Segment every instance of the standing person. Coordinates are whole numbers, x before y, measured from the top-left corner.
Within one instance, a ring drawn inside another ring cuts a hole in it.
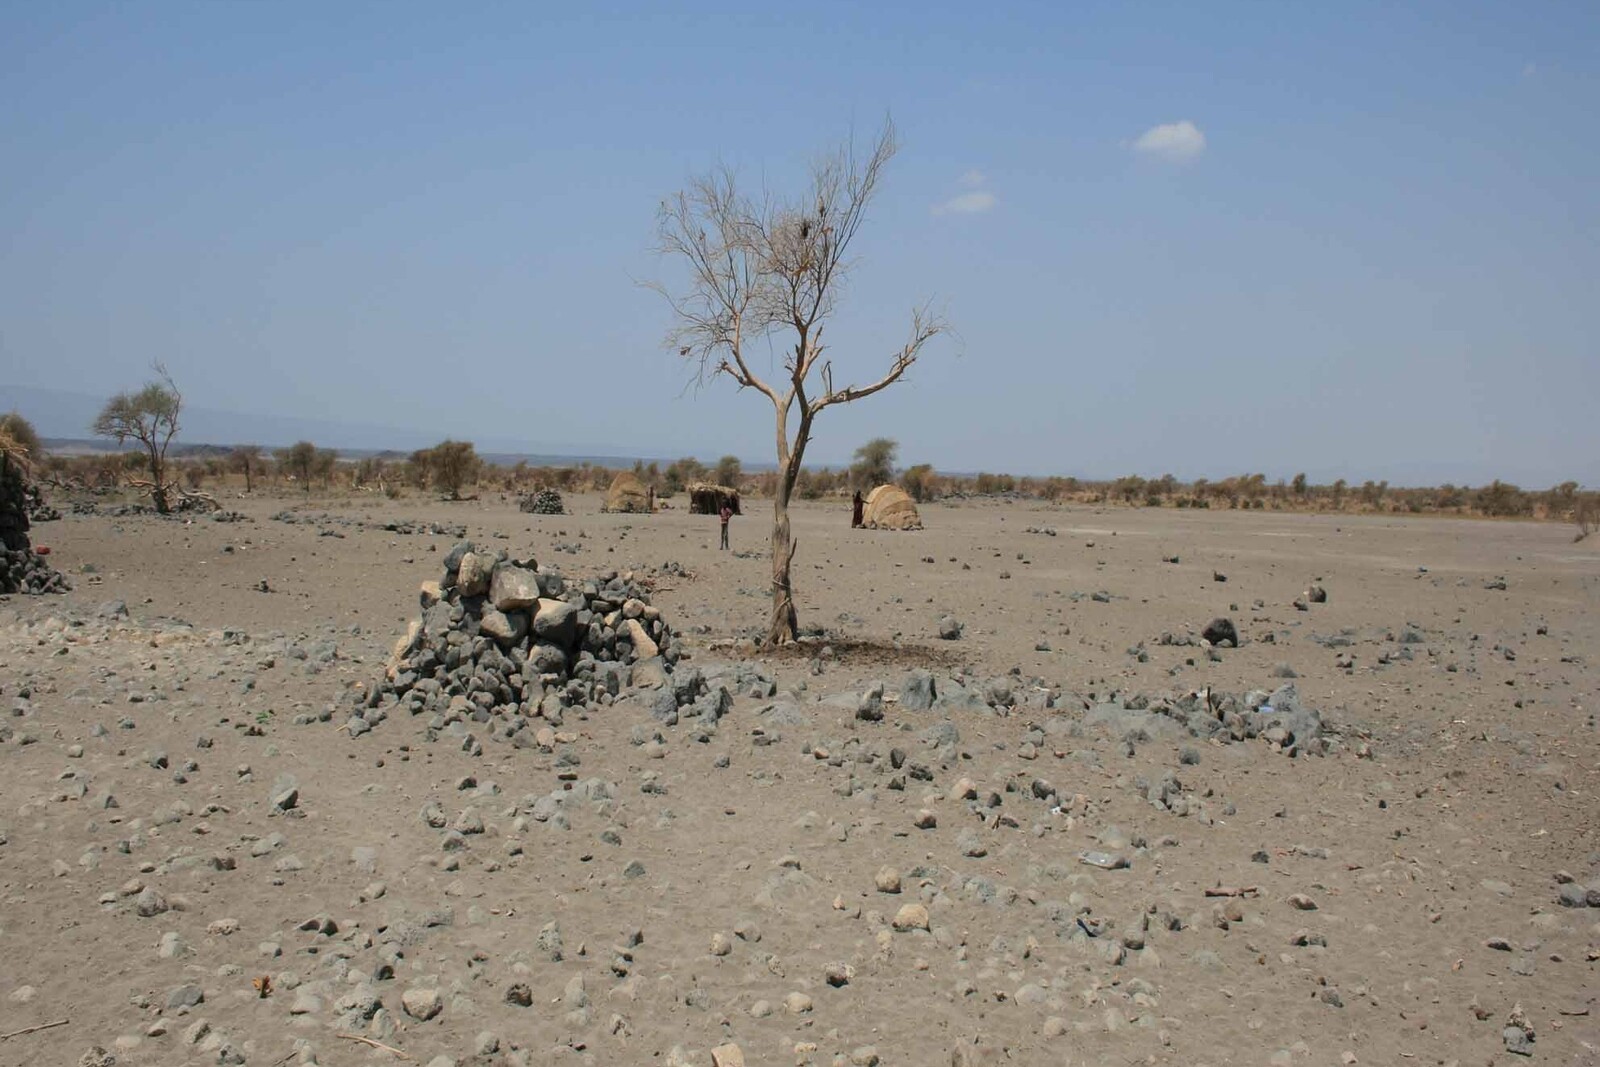
[[[728,503],[724,500],[719,511],[720,527],[720,548],[726,551],[729,547],[729,523],[733,513]]]
[[[852,528],[859,528],[863,525],[864,517],[864,501],[861,493],[858,489],[854,494],[853,501],[853,507]]]

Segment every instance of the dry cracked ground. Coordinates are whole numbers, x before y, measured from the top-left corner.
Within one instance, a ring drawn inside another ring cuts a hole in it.
[[[734,553],[716,551],[714,521],[669,511],[649,518],[599,515],[597,497],[572,497],[569,516],[524,516],[506,502],[231,500],[241,522],[76,514],[33,531],[77,587],[70,595],[0,601],[0,1065],[491,1064],[1588,1064],[1600,1057],[1600,738],[1596,726],[1600,551],[1555,525],[951,503],[926,507],[923,533],[851,531],[846,507],[804,506],[797,515],[801,620],[827,632],[805,652],[763,659],[738,644],[766,608],[760,503],[734,525]],[[461,525],[471,541],[579,577],[630,570],[654,580],[653,602],[679,634],[681,713],[664,715],[661,691],[627,689],[534,723],[517,745],[364,699]],[[1304,710],[1292,730],[1251,727],[1289,683]],[[1240,647],[1208,647],[1198,635],[1216,615],[1236,623]]]

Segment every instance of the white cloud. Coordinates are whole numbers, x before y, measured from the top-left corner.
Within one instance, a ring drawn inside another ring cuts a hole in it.
[[[1197,158],[1206,149],[1206,138],[1202,131],[1191,121],[1183,120],[1178,122],[1158,125],[1144,132],[1132,145],[1133,149],[1141,153],[1172,162],[1184,162]]]
[[[989,191],[979,190],[958,195],[933,207],[932,211],[933,215],[958,214],[975,214],[987,212],[997,205],[997,197]]]
[[[982,172],[973,168],[962,174],[958,180],[959,185],[969,188],[975,188],[983,186],[987,180],[987,176]]]

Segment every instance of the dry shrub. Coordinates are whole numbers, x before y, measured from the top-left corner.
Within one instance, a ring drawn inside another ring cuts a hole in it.
[[[1573,509],[1573,520],[1578,532],[1573,540],[1581,541],[1600,527],[1600,493],[1592,492],[1576,497]]]

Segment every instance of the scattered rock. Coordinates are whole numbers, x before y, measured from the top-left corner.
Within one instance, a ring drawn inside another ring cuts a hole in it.
[[[1238,647],[1238,635],[1235,625],[1231,619],[1224,617],[1218,617],[1211,620],[1202,631],[1202,637],[1214,646],[1223,647]]]

